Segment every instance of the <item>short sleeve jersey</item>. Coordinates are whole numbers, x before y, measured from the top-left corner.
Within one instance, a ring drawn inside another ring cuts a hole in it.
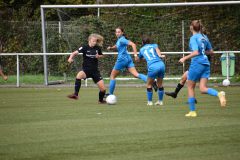
[[[156,44],[147,44],[143,46],[140,50],[139,54],[139,58],[145,58],[147,62],[148,67],[152,64],[156,62],[162,61],[160,57],[158,55],[156,51],[156,48],[158,48],[158,45]]]
[[[194,51],[198,51],[199,53],[199,54],[191,59],[191,64],[197,63],[201,64],[210,65],[208,58],[205,53],[206,50],[211,50],[212,48],[211,44],[207,36],[203,34],[197,33],[199,34],[195,34],[190,38],[189,47],[190,51],[192,52]]]
[[[119,37],[116,43],[117,48],[118,52],[118,56],[117,60],[123,60],[130,57],[130,56],[127,50],[127,47],[129,43],[129,39],[128,41],[124,36],[120,36],[122,37]]]
[[[78,50],[79,53],[83,53],[83,63],[82,65],[83,69],[88,70],[94,70],[94,71],[98,70],[98,59],[96,58],[96,54],[103,55],[100,47],[98,46],[90,47],[89,45],[85,45],[81,47]]]

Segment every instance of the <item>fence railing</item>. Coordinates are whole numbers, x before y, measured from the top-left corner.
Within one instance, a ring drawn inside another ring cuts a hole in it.
[[[16,87],[19,87],[20,85],[20,71],[19,62],[20,64],[19,56],[37,56],[35,55],[43,56],[52,55],[50,56],[56,55],[54,56],[63,55],[69,55],[72,53],[0,53],[0,56],[16,56],[16,68],[17,78]],[[225,53],[226,55],[226,65],[227,69],[226,70],[227,74],[226,78],[229,79],[229,66],[230,64],[229,59],[229,55],[230,53],[234,53],[239,54],[240,52],[240,51],[214,51],[215,54],[221,54]],[[181,55],[190,54],[190,52],[161,52],[162,54],[169,55]],[[104,55],[115,55],[118,53],[116,52],[103,52]],[[136,78],[118,78],[118,80],[131,80]],[[180,79],[180,77],[176,78],[173,78],[167,77],[164,79],[169,80]],[[217,77],[211,77],[211,79],[217,79]],[[85,81],[85,85],[87,86],[87,81]],[[131,51],[130,54],[133,54]],[[45,79],[47,78],[46,76]],[[105,78],[108,79],[110,78]]]

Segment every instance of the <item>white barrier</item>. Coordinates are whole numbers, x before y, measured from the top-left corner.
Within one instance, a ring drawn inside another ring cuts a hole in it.
[[[32,56],[41,55],[39,56],[50,55],[54,56],[61,55],[69,55],[72,53],[0,53],[0,56],[16,56],[16,65],[17,65],[16,69],[17,75],[17,79],[16,86],[19,87],[20,85],[20,75],[19,60],[19,56]],[[229,67],[228,69],[229,63],[229,53],[236,53],[236,54],[240,53],[240,51],[214,51],[215,54],[219,54],[226,53],[227,55],[227,74],[226,78],[229,79]],[[162,54],[169,55],[175,55],[179,54],[180,55],[188,54],[191,52],[161,52]],[[104,55],[115,55],[118,53],[116,52],[103,52]],[[137,78],[135,78],[117,78],[120,80],[133,80]],[[180,79],[180,77],[178,78],[164,78],[167,80],[175,80]],[[218,79],[217,77],[213,77],[209,79]],[[85,85],[87,86],[87,81],[85,81]],[[133,54],[131,51],[130,54]],[[108,79],[107,77],[106,79]]]

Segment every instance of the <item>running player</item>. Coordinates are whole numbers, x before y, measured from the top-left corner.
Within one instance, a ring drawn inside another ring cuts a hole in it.
[[[177,98],[177,96],[179,92],[185,84],[187,80],[188,71],[185,71],[181,78],[180,82],[178,83],[176,87],[174,92],[166,92],[164,93],[168,96],[171,96],[173,98]],[[211,55],[208,54],[207,56],[210,63],[211,59]],[[197,99],[195,102],[197,103]]]
[[[216,91],[216,90],[211,88],[207,88],[207,82],[210,75],[210,64],[207,57],[205,54],[207,51],[208,53],[213,52],[211,44],[207,36],[202,33],[202,25],[200,21],[199,20],[195,20],[191,22],[190,29],[193,35],[190,39],[189,46],[192,53],[184,57],[179,60],[180,63],[184,63],[186,60],[191,59],[191,63],[189,69],[187,78],[188,82],[188,100],[190,112],[184,116],[189,117],[196,117],[197,115],[195,107],[195,93],[194,91],[196,84],[197,81],[201,81],[200,82],[199,86],[201,93],[219,97],[220,103],[222,107],[226,107],[226,103],[225,92],[221,91],[221,92]]]
[[[117,60],[113,69],[111,73],[110,77],[109,94],[113,94],[115,89],[116,82],[115,78],[119,75],[120,71],[126,68],[128,69],[128,70],[133,76],[142,80],[145,82],[147,82],[147,76],[142,74],[139,74],[135,68],[133,61],[127,50],[127,46],[131,46],[133,50],[135,58],[136,61],[137,57],[137,49],[135,43],[134,43],[131,41],[126,39],[126,38],[124,35],[124,29],[120,27],[118,27],[117,29],[116,27],[115,33],[118,39],[115,45],[107,48],[108,50],[113,49],[117,49],[118,51],[118,55]],[[156,91],[157,88],[155,84],[155,86],[154,85]]]
[[[103,37],[101,35],[95,34],[91,34],[88,38],[88,45],[81,46],[78,50],[74,51],[70,56],[68,60],[69,63],[72,63],[75,56],[80,53],[83,53],[83,59],[82,70],[77,74],[75,82],[75,89],[74,93],[68,96],[69,98],[74,99],[78,99],[79,89],[80,91],[81,85],[81,79],[92,78],[94,82],[95,83],[96,83],[100,91],[99,92],[99,104],[106,103],[104,99],[104,97],[106,90],[102,77],[98,69],[98,59],[103,57],[103,55],[100,46],[102,46],[103,41]]]
[[[143,44],[142,48],[140,49],[139,56],[140,59],[144,58],[147,62],[148,71],[147,86],[146,84],[147,90],[147,97],[148,101],[147,105],[151,106],[153,105],[152,98],[153,93],[152,90],[152,86],[154,82],[155,78],[157,78],[158,96],[158,101],[154,104],[157,105],[163,105],[163,103],[164,89],[162,84],[164,76],[165,70],[165,66],[161,58],[165,56],[162,56],[157,44],[153,44],[150,42],[150,38],[147,36],[143,36],[142,40],[142,44]]]

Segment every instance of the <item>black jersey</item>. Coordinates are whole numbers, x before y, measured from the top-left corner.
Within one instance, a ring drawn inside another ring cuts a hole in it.
[[[83,53],[83,62],[82,66],[84,70],[96,70],[94,71],[98,70],[98,59],[96,58],[96,54],[102,55],[102,52],[100,47],[98,46],[90,47],[89,45],[85,45],[81,47],[78,50],[79,53]]]

